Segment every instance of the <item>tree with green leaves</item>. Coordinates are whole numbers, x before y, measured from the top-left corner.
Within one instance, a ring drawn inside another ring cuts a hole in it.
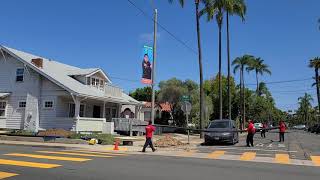
[[[244,72],[245,68],[249,65],[247,64],[254,59],[254,56],[250,55],[245,55],[241,57],[237,57],[232,63],[232,66],[234,66],[233,72],[236,73],[238,70],[240,74],[240,87],[241,101],[241,105],[242,103],[240,110],[241,108],[241,116],[242,120],[241,125],[243,125],[239,128],[243,128],[243,126],[245,122],[246,117],[245,112],[245,93],[244,76]]]
[[[315,74],[316,87],[317,95],[318,108],[320,114],[320,99],[319,84],[319,75],[320,61],[320,57],[316,57],[312,59],[311,59],[309,63],[309,66],[310,68],[314,68]]]
[[[138,88],[132,92],[129,93],[130,96],[139,101],[142,101],[151,102],[152,90],[152,88],[150,87],[145,87],[143,88]]]
[[[270,75],[271,75],[271,70],[270,70],[268,65],[264,63],[264,60],[259,57],[260,58],[252,58],[248,63],[248,67],[246,69],[248,72],[253,71],[255,71],[256,79],[256,92],[258,95],[259,87],[259,82],[258,75],[260,74],[261,76],[266,73]]]
[[[307,93],[305,93],[304,96],[298,98],[299,107],[298,112],[303,115],[304,119],[304,123],[307,124],[308,124],[308,117],[311,107],[312,109],[311,102],[312,100],[313,102],[313,99],[311,95]]]
[[[203,127],[203,121],[205,116],[205,112],[204,107],[205,109],[204,100],[205,100],[203,86],[203,74],[202,61],[202,57],[201,40],[200,27],[200,23],[199,18],[200,20],[199,8],[200,0],[195,0],[195,7],[196,25],[197,38],[198,52],[198,56],[199,70],[200,88],[200,92],[199,90],[200,96],[200,119],[199,121],[200,125],[200,129],[204,128]],[[178,0],[182,8],[183,6],[184,8],[185,0]],[[167,0],[171,3],[173,3],[174,0]],[[203,133],[200,133],[200,137],[202,138],[203,137]]]

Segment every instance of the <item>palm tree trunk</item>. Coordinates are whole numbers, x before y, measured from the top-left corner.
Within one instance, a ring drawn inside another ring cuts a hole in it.
[[[242,98],[243,96],[242,100],[243,112],[243,126],[246,122],[246,118],[245,115],[246,117],[245,110],[245,92],[244,77],[244,68],[242,65],[242,72],[241,70],[242,74],[242,87],[243,85],[242,90],[243,88],[242,93]]]
[[[320,113],[320,100],[319,85],[319,77],[318,68],[315,68],[315,72],[316,84],[317,94],[318,108],[319,112],[317,113]]]
[[[200,85],[200,129],[203,129],[204,113],[204,97],[203,82],[203,78],[202,61],[202,55],[201,44],[200,39],[201,41],[200,31],[199,14],[199,3],[197,0],[195,4],[196,6],[196,23],[197,33],[198,51],[198,55],[199,67]],[[204,135],[202,131],[200,134],[200,138],[203,138]]]
[[[256,92],[258,96],[259,88],[259,84],[258,77],[258,73],[256,69],[256,84],[257,82],[256,89],[257,87]]]
[[[231,78],[230,75],[231,74],[230,71],[230,41],[229,24],[229,13],[227,10],[227,18],[226,16],[227,20],[227,51],[228,67],[228,74],[227,85],[228,101],[228,112],[230,121],[232,119],[231,112],[231,98],[230,81],[231,81],[230,78]]]
[[[244,129],[243,128],[243,121],[244,123],[243,118],[243,113],[242,98],[243,100],[242,93],[243,95],[242,90],[242,67],[240,70],[240,112],[241,116],[240,125],[240,130]]]
[[[221,45],[222,32],[221,23],[219,26],[219,111],[220,109],[219,114],[219,119],[222,120],[222,89],[221,74],[221,69],[222,53],[221,55],[222,51],[222,43]]]

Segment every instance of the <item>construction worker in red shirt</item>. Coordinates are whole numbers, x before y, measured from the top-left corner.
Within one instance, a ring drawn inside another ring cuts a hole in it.
[[[261,132],[261,136],[262,138],[266,138],[266,134],[265,136],[266,133],[266,130],[267,126],[265,122],[264,124],[263,122]]]
[[[247,130],[248,134],[247,135],[246,144],[247,142],[247,147],[250,147],[250,143],[252,147],[254,146],[253,142],[253,138],[255,133],[255,128],[252,120],[249,120],[249,124]]]
[[[150,146],[153,152],[156,151],[156,150],[153,145],[152,140],[153,133],[156,129],[155,128],[152,124],[152,121],[149,121],[148,126],[147,125],[145,129],[146,133],[146,140],[144,146],[142,150],[142,152],[145,152],[147,147]]]
[[[281,120],[279,124],[279,142],[284,142],[284,136],[286,129],[286,127],[285,123]]]

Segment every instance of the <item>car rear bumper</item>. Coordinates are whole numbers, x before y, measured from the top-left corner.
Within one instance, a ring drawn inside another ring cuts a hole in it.
[[[208,143],[212,143],[223,142],[227,142],[232,143],[233,141],[233,136],[211,136],[205,135],[205,142]]]

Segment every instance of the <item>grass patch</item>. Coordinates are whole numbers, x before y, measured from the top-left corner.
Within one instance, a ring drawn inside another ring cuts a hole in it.
[[[81,134],[77,133],[79,134],[73,134],[68,138],[75,139],[80,139],[89,140],[93,138],[97,139],[99,144],[106,145],[110,145],[114,143],[114,136],[110,134],[93,133],[91,134]]]
[[[9,135],[16,136],[14,135],[19,136],[34,136],[37,134],[35,133],[30,131],[22,130],[11,130],[9,133]]]

